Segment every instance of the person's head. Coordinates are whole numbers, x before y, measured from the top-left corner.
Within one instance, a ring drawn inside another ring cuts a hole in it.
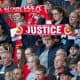
[[[26,0],[27,5],[35,5],[36,4],[35,0]]]
[[[13,80],[12,71],[8,71],[10,72],[5,72],[5,80]]]
[[[18,62],[18,67],[20,67],[24,64],[25,64],[27,60],[26,59],[24,52],[24,49],[22,47],[18,47],[17,49],[16,47],[17,54],[16,55]]]
[[[78,70],[77,69],[77,62],[79,61],[75,60],[71,60],[68,65],[68,67],[74,71]]]
[[[59,7],[54,7],[52,10],[52,14],[54,19],[56,20],[54,21],[59,21],[63,19],[63,17],[66,17],[66,14],[63,8]]]
[[[12,58],[10,52],[6,50],[1,52],[0,53],[2,53],[1,57],[3,65],[7,65],[11,63]]]
[[[4,0],[3,5],[2,3],[2,7],[10,7],[15,5],[15,0]]]
[[[69,18],[69,23],[72,25],[76,24],[78,21],[78,17],[79,17],[78,13],[77,13],[74,11],[70,13]]]
[[[30,70],[34,70],[38,68],[37,67],[40,65],[40,61],[38,57],[36,56],[30,56],[29,58],[28,56],[27,63],[28,67]]]
[[[2,58],[1,55],[2,57],[2,53],[5,49],[4,46],[0,45],[0,64],[4,64],[2,62]]]
[[[20,60],[22,55],[22,48],[17,48],[17,54],[16,55],[18,60]]]
[[[15,68],[13,71],[13,80],[22,80],[22,72],[21,68]]]
[[[80,24],[80,2],[76,5],[76,9],[73,11],[76,12],[78,15],[78,19]]]
[[[70,72],[72,71],[65,69],[60,76],[60,80],[71,80],[73,76],[74,78],[74,75]]]
[[[24,19],[24,14],[19,13],[15,13],[14,12],[13,17],[14,22],[18,23],[19,22],[23,21]]]
[[[65,60],[62,56],[58,55],[60,56],[56,56],[54,60],[54,65],[55,69],[59,69],[64,68]]]
[[[56,56],[62,56],[65,60],[67,57],[67,52],[63,49],[58,49],[56,52]]]
[[[76,44],[72,45],[70,48],[70,52],[69,50],[70,54],[71,55],[73,56],[78,55],[79,51],[79,46]]]
[[[44,66],[40,66],[40,68],[39,66],[35,72],[36,76],[36,80],[44,80],[46,73],[46,68]]]
[[[46,36],[42,36],[42,41],[44,45],[48,48],[51,48],[55,43],[56,42],[54,36],[48,36],[44,35]]]
[[[34,54],[35,52],[33,48],[32,48],[26,48],[24,52],[26,59],[31,56],[36,55]]]
[[[77,72],[79,72],[80,74],[80,61],[78,61],[77,66]]]
[[[46,10],[51,10],[52,9],[52,5],[51,2],[47,1],[45,2],[44,3]]]

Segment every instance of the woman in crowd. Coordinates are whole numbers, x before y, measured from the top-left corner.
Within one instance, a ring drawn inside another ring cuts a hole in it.
[[[53,23],[54,25],[61,24],[68,24],[69,23],[68,20],[66,13],[64,9],[60,7],[53,7],[52,12],[53,17],[54,19]]]
[[[27,63],[28,69],[30,69],[31,72],[27,75],[29,76],[26,76],[26,80],[35,80],[36,74],[35,76],[35,72],[40,65],[40,61],[38,57],[36,56],[32,56],[27,59]]]
[[[27,60],[28,58],[35,55],[35,53],[33,49],[31,48],[26,48],[23,54],[25,55],[26,62],[25,63],[22,67],[23,75],[23,80],[27,79],[26,78],[26,75],[27,77],[30,72],[31,72],[29,68],[28,69]]]
[[[24,52],[26,60],[27,60],[27,58],[31,56],[36,55],[34,49],[32,48],[26,48]]]
[[[18,48],[17,51],[17,56],[16,54],[18,62],[17,65],[18,63],[18,67],[22,67],[26,62],[24,51],[22,48]]]

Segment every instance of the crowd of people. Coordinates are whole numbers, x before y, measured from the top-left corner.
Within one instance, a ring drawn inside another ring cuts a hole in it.
[[[78,0],[0,0],[0,8],[11,7],[18,7],[30,5],[30,6],[34,5],[38,6],[41,5],[45,6],[45,8],[46,10],[41,13],[42,14],[34,13],[11,13],[5,14],[7,13],[0,14],[0,80],[80,80],[80,1]],[[54,25],[63,24],[68,24],[74,34],[68,35],[45,35],[36,35],[22,34],[19,39],[17,36],[16,38],[12,38],[11,35],[10,30],[16,26],[17,27],[21,26],[23,27],[29,24],[35,24],[39,25],[50,24]]]

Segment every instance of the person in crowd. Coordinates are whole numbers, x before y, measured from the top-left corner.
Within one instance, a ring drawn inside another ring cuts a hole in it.
[[[80,78],[80,61],[78,61],[76,66],[77,70],[76,69],[77,73],[72,80],[79,80]]]
[[[2,66],[1,71],[2,72],[6,73],[4,72],[9,71],[10,71],[17,67],[17,66],[12,60],[11,53],[10,55],[9,51],[5,50],[5,51],[0,52],[2,55],[1,56],[3,68]]]
[[[75,76],[73,77],[77,76],[77,61],[73,60],[72,60],[68,66],[71,70],[71,73]]]
[[[20,26],[24,28],[22,29],[26,29],[28,22],[29,21],[32,22],[29,20],[27,21],[26,19],[29,19],[29,16],[24,16],[27,15],[28,15],[28,13],[23,14],[21,13],[14,13],[13,16],[13,20],[16,24],[16,27],[20,27]],[[25,34],[25,30],[23,30],[22,37],[21,42],[22,40],[23,46],[24,48],[29,47],[35,44],[36,38],[36,36],[31,35],[27,34],[29,35]],[[30,15],[31,14],[29,14],[29,15]],[[31,19],[32,19],[32,18],[31,17]]]
[[[18,62],[17,61],[18,67],[22,67],[26,62],[25,53],[24,55],[24,50],[22,48],[18,48],[17,51],[17,56],[16,54],[17,58]]]
[[[76,9],[74,11],[78,13],[79,17],[78,20],[79,18],[79,25],[80,23],[80,2],[76,5]]]
[[[71,46],[71,44],[72,46],[74,42],[75,44],[76,31],[78,28],[79,30],[79,21],[78,23],[79,20],[78,19],[79,15],[74,11],[70,13],[69,18],[69,25],[73,33],[70,35],[66,36],[66,35],[62,37],[62,42],[64,45],[67,51],[68,51],[68,50]]]
[[[27,78],[25,77],[30,73],[30,69],[28,67],[27,63],[27,59],[32,56],[36,56],[34,55],[36,54],[33,48],[28,47],[28,48],[25,49],[23,54],[25,57],[25,64],[22,65],[23,75],[23,80]],[[23,59],[24,61],[24,56]]]
[[[29,76],[26,76],[26,80],[35,80],[36,74],[35,76],[35,72],[40,65],[40,61],[38,57],[36,56],[32,56],[27,59],[27,63],[28,69],[30,69],[31,72],[27,75]]]
[[[21,68],[14,68],[13,71],[13,80],[22,80],[22,72]]]
[[[57,25],[58,24],[68,24],[69,23],[65,10],[63,8],[56,6],[57,7],[53,7],[52,12],[53,17],[54,19],[53,24]]]
[[[45,3],[44,1],[45,11],[41,12],[41,15],[44,19],[44,23],[42,24],[46,23],[44,24],[52,24],[52,20],[54,20],[52,17],[52,13],[51,12],[53,7],[50,1],[46,1]],[[38,22],[40,24],[42,22],[39,22],[40,20],[39,18]]]
[[[79,22],[78,24],[79,19],[78,21],[79,16],[78,13],[77,13],[74,11],[70,13],[69,18],[69,23],[72,27],[73,29],[77,29],[79,26]]]
[[[60,76],[60,80],[72,80],[72,79],[74,76],[70,71],[65,69]]]
[[[36,79],[37,80],[49,80],[48,76],[46,76],[46,71],[47,71],[45,67],[43,66],[42,66],[38,67],[39,68],[35,71]]]
[[[77,76],[74,78],[77,78],[73,80],[79,80],[80,78],[80,61],[78,61],[77,66]]]
[[[62,4],[61,8],[62,6],[65,10],[66,8],[66,10],[68,14],[68,15],[74,10],[75,10],[78,3],[77,0],[64,0],[62,2]]]
[[[60,77],[61,73],[65,70],[63,69],[68,69],[66,65],[65,66],[66,62],[65,59],[60,55],[58,57],[57,55],[53,61],[54,61],[54,67],[51,67],[49,70],[49,76],[50,80],[56,80],[60,79]]]
[[[74,60],[75,61],[79,61],[80,60],[79,56],[80,58],[79,47],[77,44],[73,44],[70,48],[69,53],[70,51],[70,53],[67,59],[68,64],[68,66],[70,62]]]
[[[5,80],[13,80],[13,76],[12,71],[8,71],[10,72],[6,72],[5,75]]]
[[[60,41],[60,37],[56,36],[47,36],[46,35],[42,36],[42,38],[43,46],[39,47],[36,51],[37,51],[37,54],[39,57],[41,65],[45,66],[47,69],[51,67],[52,65],[53,67],[53,60],[54,60],[57,49],[61,48],[62,47]]]
[[[11,7],[15,6],[15,0],[4,0],[2,6],[0,6],[4,8],[5,7]]]
[[[60,0],[56,0],[52,1],[54,0],[48,0],[55,6],[57,6],[61,7],[62,6],[62,2],[64,1]]]
[[[13,17],[12,15],[14,21],[18,27],[19,26],[25,24],[26,24],[26,22],[24,18],[24,14],[20,13],[13,13]]]
[[[26,0],[26,4],[29,5],[38,5],[38,0]]]
[[[56,56],[63,56],[63,57],[66,61],[67,57],[67,52],[63,49],[58,49],[56,52]]]
[[[65,27],[65,24],[69,24],[69,19],[68,21],[67,13],[62,7],[56,6],[54,7],[53,8],[51,12],[52,12],[52,15],[54,19],[52,23],[53,24],[55,25],[64,24]],[[64,47],[66,51],[68,45],[70,44],[67,44],[67,38],[66,34],[64,38],[64,35],[61,35],[61,43],[66,47]]]
[[[31,56],[36,55],[34,49],[32,48],[26,48],[24,52],[26,59],[27,61],[27,58]]]
[[[80,6],[80,2],[76,7],[77,8],[73,11],[78,15],[77,21],[78,20],[77,22],[78,26],[77,24],[77,29],[75,29],[76,36],[75,37],[74,43],[79,45],[80,47],[80,8],[79,4]]]
[[[4,25],[3,27],[2,23],[0,23],[0,44],[12,43],[11,42],[10,38],[6,33],[5,35]]]
[[[2,53],[5,49],[4,46],[1,45],[0,48],[0,71],[3,66],[2,60],[1,56],[2,54],[1,51]]]

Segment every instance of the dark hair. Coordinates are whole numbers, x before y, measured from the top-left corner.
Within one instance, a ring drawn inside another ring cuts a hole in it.
[[[67,16],[66,11],[66,10],[61,7],[55,6],[55,8],[54,6],[52,10],[54,10],[54,9],[58,11],[60,13],[62,13],[63,17],[66,17]]]
[[[44,66],[40,65],[37,69],[37,71],[42,71],[43,74],[46,74],[46,68]]]
[[[26,48],[24,49],[27,50],[29,49],[31,52],[31,53],[35,53],[35,50],[31,47]]]
[[[26,57],[25,59],[24,49],[22,47],[18,47],[19,51],[20,49],[22,53],[21,56],[21,58],[19,62],[19,67],[20,67],[24,64],[26,63]]]

